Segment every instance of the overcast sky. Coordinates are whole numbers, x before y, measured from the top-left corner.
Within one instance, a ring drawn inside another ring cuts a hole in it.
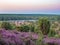
[[[47,14],[45,13],[49,14],[47,13],[54,14],[60,14],[60,0],[0,0],[0,13],[13,13],[17,14],[15,13],[19,14],[17,13],[24,14],[40,14],[42,13]]]

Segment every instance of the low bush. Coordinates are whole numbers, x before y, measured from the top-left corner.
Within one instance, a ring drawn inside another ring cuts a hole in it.
[[[34,27],[35,29],[34,25],[20,25],[22,26],[18,26],[17,25],[16,30],[23,32],[30,32],[28,31],[34,32]]]
[[[12,25],[8,22],[2,22],[1,27],[2,28],[6,29],[7,30],[12,30],[13,29]]]
[[[57,34],[55,30],[50,30],[48,35],[49,37],[53,37]]]
[[[29,26],[27,25],[22,25],[15,28],[18,29],[16,30],[23,32],[29,32]]]

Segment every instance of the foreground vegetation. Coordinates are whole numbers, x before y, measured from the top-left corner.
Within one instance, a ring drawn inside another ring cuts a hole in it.
[[[46,18],[42,17],[44,18],[39,18],[39,20],[37,22],[28,24],[29,25],[25,24],[20,24],[20,26],[16,26],[15,24],[7,22],[1,22],[0,25],[0,29],[1,27],[0,32],[0,45],[60,45],[60,33],[59,35],[60,32],[59,21],[52,21],[48,18],[44,17]],[[57,28],[58,27],[58,29],[54,29]]]

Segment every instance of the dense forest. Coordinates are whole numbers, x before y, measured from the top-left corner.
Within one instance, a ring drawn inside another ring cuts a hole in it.
[[[60,15],[55,15],[57,14],[53,15],[55,14],[0,14],[0,21],[9,20],[36,20],[42,17],[47,17],[51,20],[59,20],[60,19]]]

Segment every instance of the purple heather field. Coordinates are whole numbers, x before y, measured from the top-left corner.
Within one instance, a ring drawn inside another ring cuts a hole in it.
[[[0,30],[0,45],[35,45],[36,42],[35,42],[38,38],[38,34],[30,32],[19,32],[15,30],[11,31],[12,30]],[[50,38],[47,36],[45,36],[42,42],[45,44],[48,43],[50,43],[50,45],[54,45],[56,43],[58,45],[60,45],[60,39],[58,38],[52,38],[54,37]]]

